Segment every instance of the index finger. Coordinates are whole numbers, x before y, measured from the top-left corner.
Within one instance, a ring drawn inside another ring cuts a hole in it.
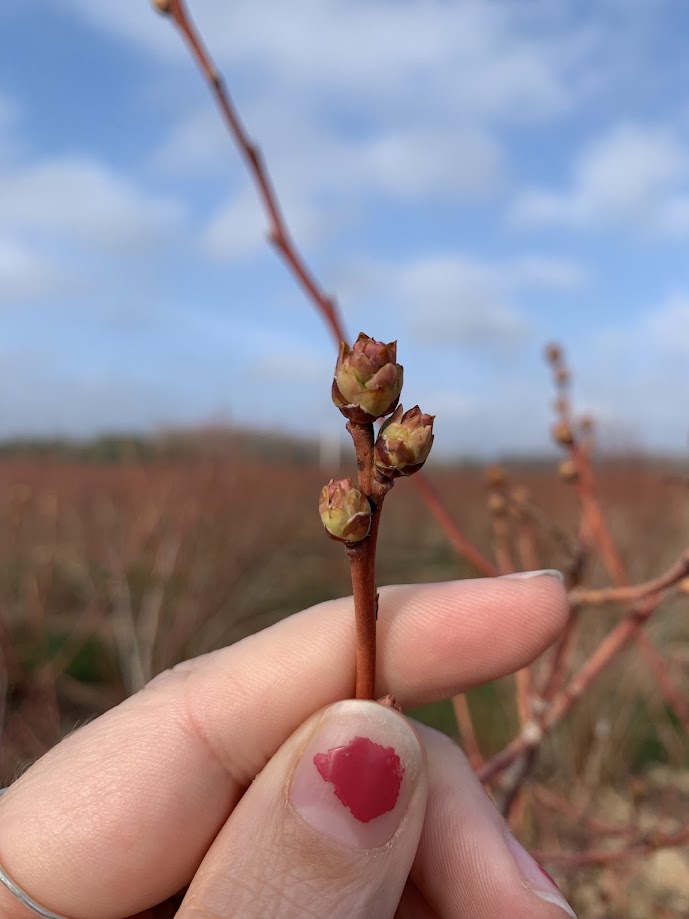
[[[351,598],[322,604],[234,645],[182,665],[158,677],[146,689],[67,738],[40,760],[0,799],[0,862],[12,877],[39,902],[74,919],[110,919],[135,914],[167,898],[187,884],[245,788],[283,742],[310,714],[332,702],[352,695],[354,676],[354,628]],[[549,576],[526,580],[496,579],[389,588],[380,592],[378,693],[393,692],[405,708],[448,696],[522,667],[552,642],[565,622],[566,598],[560,582]],[[0,892],[0,912],[9,919],[29,919],[4,888]]]

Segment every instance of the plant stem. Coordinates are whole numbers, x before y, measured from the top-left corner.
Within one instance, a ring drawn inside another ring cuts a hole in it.
[[[375,699],[376,629],[378,598],[375,573],[376,548],[381,511],[385,495],[392,486],[392,481],[383,481],[375,475],[374,458],[374,427],[372,423],[362,424],[350,421],[347,426],[355,447],[359,489],[370,501],[372,513],[370,533],[363,541],[346,546],[350,562],[356,625],[356,684],[355,697],[359,699]]]
[[[378,599],[375,575],[375,563],[376,547],[381,508],[379,504],[373,508],[370,534],[362,542],[348,546],[347,551],[350,561],[355,613],[356,639],[356,660],[355,699],[375,699],[376,637],[376,626]]]

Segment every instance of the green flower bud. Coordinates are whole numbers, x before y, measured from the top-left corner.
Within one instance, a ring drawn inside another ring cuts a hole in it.
[[[403,368],[396,362],[396,341],[386,344],[373,340],[361,332],[351,350],[346,342],[341,342],[332,388],[332,398],[334,403],[349,420],[361,424],[369,423],[392,412],[398,403],[403,381]]]
[[[403,414],[403,406],[398,406],[392,416],[381,428],[375,444],[375,464],[379,471],[389,478],[412,474],[422,467],[430,452],[434,437],[432,432],[434,417],[421,412],[418,405]]]
[[[368,500],[352,483],[351,479],[347,478],[338,481],[332,480],[321,490],[319,511],[322,522],[328,534],[336,540],[350,543],[362,541],[368,534],[371,522],[371,508]]]

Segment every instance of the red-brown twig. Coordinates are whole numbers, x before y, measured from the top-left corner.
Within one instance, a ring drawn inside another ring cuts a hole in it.
[[[542,688],[541,695],[544,700],[548,701],[552,699],[556,693],[560,691],[566,680],[569,669],[569,664],[573,657],[579,635],[578,630],[578,609],[570,608],[565,626],[554,648],[546,680]]]
[[[252,143],[232,102],[224,83],[197,32],[183,0],[152,0],[157,9],[171,18],[180,31],[200,69],[209,84],[227,127],[247,166],[257,188],[261,202],[269,220],[268,237],[319,312],[338,347],[340,342],[348,340],[343,321],[334,299],[321,288],[295,243],[285,220],[267,168],[258,147]],[[419,471],[412,480],[450,542],[461,555],[483,576],[492,576],[495,572],[490,563],[471,545],[446,509],[428,480]]]
[[[603,561],[616,587],[607,589],[612,591],[612,598],[632,601],[654,595],[681,580],[689,569],[689,553],[685,553],[668,572],[656,579],[638,586],[630,586],[628,577],[607,525],[595,493],[593,473],[588,452],[580,448],[575,440],[570,446],[570,455],[578,470],[577,485],[584,515],[584,520],[588,521],[592,539],[599,547]],[[638,629],[633,633],[639,649],[654,677],[662,695],[668,705],[672,708],[685,731],[689,735],[689,710],[681,694],[668,673],[665,662],[642,630]],[[605,602],[598,591],[597,602]]]
[[[377,598],[375,575],[375,554],[380,513],[380,507],[373,509],[370,533],[368,537],[360,543],[352,544],[346,548],[350,561],[355,612],[356,643],[355,699],[375,699],[376,639]]]
[[[307,294],[317,307],[333,336],[337,347],[341,340],[347,340],[342,320],[333,298],[324,292],[307,266],[303,257],[296,248],[284,218],[268,172],[263,161],[260,149],[251,142],[220,75],[216,69],[190,17],[183,0],[154,0],[155,6],[162,12],[169,15],[179,29],[200,69],[209,84],[229,130],[253,178],[270,224],[268,234],[269,238]]]
[[[563,868],[579,868],[589,866],[600,866],[633,858],[642,858],[659,849],[685,846],[689,841],[689,828],[685,827],[674,833],[667,833],[655,832],[645,833],[640,839],[627,845],[623,848],[597,851],[577,852],[568,853],[564,852],[533,852],[534,856],[540,862],[556,864]]]
[[[468,541],[452,518],[441,498],[434,487],[423,473],[419,473],[413,479],[422,497],[445,533],[451,544],[459,555],[463,557],[484,577],[494,577],[498,575],[497,567]]]
[[[576,540],[572,538],[570,534],[529,498],[524,492],[515,488],[510,495],[511,506],[519,517],[531,525],[532,533],[531,537],[534,541],[532,552],[536,552],[535,537],[536,528],[549,535],[553,542],[561,547],[562,551],[567,555],[572,556],[576,555],[579,550],[579,546]],[[525,564],[525,570],[532,567]]]
[[[635,636],[644,625],[662,600],[662,596],[656,595],[638,604],[605,638],[561,692],[557,694],[550,705],[539,719],[526,725],[515,739],[483,766],[479,773],[480,779],[484,782],[490,781],[519,757],[540,744],[545,733],[549,732],[569,711],[575,703],[600,674]]]
[[[628,837],[638,834],[638,827],[627,824],[610,824],[589,816],[570,803],[566,798],[541,785],[536,784],[531,786],[532,793],[538,802],[551,810],[562,814],[579,826],[583,826],[594,834],[616,837]]]
[[[529,503],[528,496],[523,489],[514,489],[510,495],[510,508],[516,519],[518,551],[522,570],[526,571],[539,569],[540,561],[538,550],[537,530],[534,518],[529,511]]]
[[[452,703],[460,734],[463,749],[473,769],[478,770],[484,761],[480,748],[466,694],[453,696]]]
[[[510,544],[510,533],[508,520],[504,514],[492,514],[493,541],[495,550],[496,566],[500,575],[504,575],[514,573],[517,569],[514,560]]]
[[[536,528],[533,520],[523,508],[527,499],[523,493],[517,493],[517,503],[512,505],[516,515],[517,537],[518,550],[522,570],[536,570],[541,566],[538,551]],[[532,700],[534,681],[534,673],[532,665],[527,665],[516,673],[517,706],[520,722],[523,726],[532,715]]]
[[[590,533],[591,540],[598,545],[604,565],[611,575],[615,583],[621,584],[626,582],[627,578],[623,563],[609,530],[595,491],[595,485],[591,465],[587,454],[574,442],[569,449],[570,455],[578,473],[576,485],[578,496],[582,506],[584,519]]]
[[[497,484],[490,488],[488,499],[488,507],[491,517],[497,570],[500,576],[511,574],[517,570],[515,563],[511,545],[511,536],[508,515],[508,503],[504,485]],[[517,713],[520,725],[527,723],[531,716],[531,669],[528,665],[515,672],[516,702]]]
[[[585,605],[597,605],[615,602],[633,602],[647,596],[664,590],[677,583],[689,574],[689,549],[687,549],[671,567],[660,576],[635,585],[625,585],[596,589],[576,588],[569,592],[570,605],[574,607]]]
[[[356,628],[356,664],[355,697],[361,699],[375,699],[377,593],[375,568],[376,550],[381,510],[386,493],[392,486],[392,481],[380,482],[374,474],[374,424],[359,424],[351,421],[346,425],[353,441],[357,460],[358,480],[359,489],[369,500],[372,509],[371,526],[368,536],[360,542],[348,545],[347,552],[350,560]]]
[[[580,538],[584,546],[591,544],[598,547],[603,562],[616,587],[595,591],[573,590],[570,595],[573,601],[567,626],[558,643],[544,691],[545,698],[550,699],[559,691],[568,672],[577,640],[577,621],[575,606],[577,602],[605,602],[611,599],[634,601],[662,590],[680,580],[686,574],[687,552],[664,576],[642,585],[631,586],[624,566],[608,527],[596,494],[590,447],[580,442],[573,429],[569,392],[570,375],[564,364],[561,350],[557,347],[549,353],[558,392],[557,409],[559,420],[554,432],[556,440],[567,449],[572,470],[571,480],[575,482],[582,511]],[[689,732],[689,711],[680,693],[669,675],[664,660],[640,628],[633,636],[656,681],[665,700],[675,712],[685,730]]]
[[[665,701],[675,714],[684,731],[685,735],[689,737],[689,704],[682,693],[675,684],[668,670],[667,664],[645,631],[641,629],[636,636],[637,645],[647,665],[651,671]]]

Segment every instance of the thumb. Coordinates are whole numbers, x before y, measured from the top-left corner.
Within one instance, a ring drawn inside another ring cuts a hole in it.
[[[215,840],[188,889],[177,919],[235,915],[245,917],[279,916],[284,918],[309,916],[393,918],[415,856],[424,819],[427,791],[426,754],[415,731],[401,714],[379,703],[349,700],[328,707],[315,714],[287,740],[252,783]]]

